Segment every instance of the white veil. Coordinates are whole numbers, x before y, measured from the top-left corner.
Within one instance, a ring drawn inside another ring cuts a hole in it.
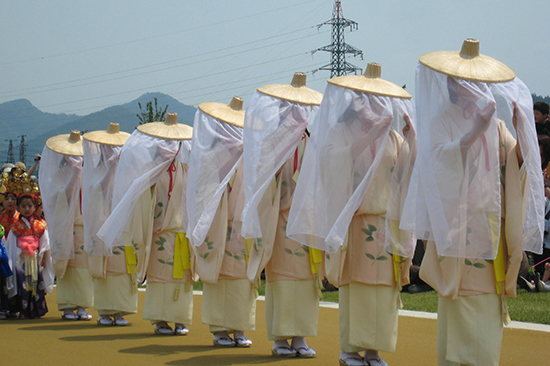
[[[157,182],[163,172],[167,170],[175,158],[185,163],[189,162],[190,147],[188,142],[180,140],[173,140],[154,137],[135,130],[123,146],[120,156],[118,168],[115,177],[113,200],[113,211],[99,231],[97,235],[110,247],[122,245],[124,232],[129,232],[129,227],[134,207],[136,203],[143,193]],[[184,213],[184,224],[188,223],[185,211]],[[182,197],[182,202],[185,202],[185,197]]]
[[[481,258],[490,260],[496,257],[500,237],[501,211],[501,182],[500,161],[506,157],[499,154],[499,138],[497,116],[511,125],[511,102],[515,101],[521,110],[518,120],[518,128],[525,167],[528,177],[528,202],[524,233],[531,235],[531,239],[523,242],[534,252],[540,251],[533,242],[539,240],[542,244],[543,222],[543,205],[536,202],[543,202],[543,188],[540,170],[540,161],[532,112],[532,100],[524,84],[517,78],[505,83],[495,84],[462,80],[446,76],[419,64],[417,70],[416,89],[419,143],[417,163],[414,168],[400,228],[416,233],[419,239],[435,240],[439,255],[455,257]],[[462,151],[464,139],[475,129],[483,133],[473,143],[464,156]],[[484,114],[488,116],[489,124],[483,127],[476,121],[476,116]]]
[[[80,200],[80,192],[82,181],[82,170],[83,158],[78,156],[70,156],[54,152],[45,146],[43,152],[39,172],[39,180],[44,212],[48,227],[52,256],[55,260],[69,260],[74,258],[74,225],[76,210]]]
[[[117,167],[122,146],[115,146],[102,144],[83,139],[84,162],[82,192],[82,211],[84,222],[84,249],[89,255],[102,256],[111,256],[111,248],[105,244],[96,234],[111,213],[115,174]]]
[[[251,99],[245,115],[244,128],[244,181],[245,201],[242,216],[242,235],[246,238],[260,238],[267,223],[260,222],[257,208],[269,184],[277,172],[295,151],[302,138],[306,127],[312,113],[319,108],[315,105],[305,105],[269,96],[257,91]]]
[[[359,92],[328,83],[320,108],[311,126],[311,137],[307,147],[292,206],[290,211],[287,232],[289,237],[302,243],[332,253],[336,252],[345,239],[351,219],[362,201],[382,157],[392,125],[394,105],[400,118],[405,112],[414,118],[414,110],[411,103],[397,98]]]
[[[239,127],[221,121],[197,109],[194,122],[192,145],[187,182],[187,215],[189,219],[187,236],[193,246],[200,246],[208,233],[224,190],[235,171],[242,158],[243,144],[243,129]]]

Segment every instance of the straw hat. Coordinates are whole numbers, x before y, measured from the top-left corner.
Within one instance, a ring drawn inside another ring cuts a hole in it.
[[[64,134],[56,136],[50,138],[46,141],[46,145],[49,149],[53,151],[64,155],[77,156],[83,156],[82,140],[81,139],[80,133],[78,130],[74,130],[69,134]]]
[[[125,132],[120,132],[118,123],[111,123],[106,131],[104,130],[89,132],[83,135],[82,138],[88,140],[88,141],[105,145],[118,146],[122,146],[130,136],[130,134]]]
[[[257,89],[260,93],[277,98],[301,104],[310,105],[320,105],[323,95],[316,91],[306,87],[306,75],[303,73],[295,73],[290,84],[274,84],[263,86]]]
[[[184,124],[178,124],[177,119],[177,113],[168,113],[165,122],[153,122],[144,124],[137,127],[138,130],[143,133],[151,136],[156,137],[172,140],[188,140],[192,139],[192,127]]]
[[[463,43],[462,48],[460,52],[452,51],[442,51],[430,53],[421,56],[419,60],[423,65],[433,70],[446,75],[467,80],[493,83],[511,81],[515,76],[515,72],[503,63],[492,58],[479,53],[479,41],[475,39],[466,39]]]
[[[240,97],[234,96],[229,105],[221,103],[216,103],[212,102],[199,104],[198,107],[201,111],[210,116],[223,122],[239,127],[243,128],[244,124],[245,111],[242,109],[243,101]]]
[[[328,80],[329,83],[345,88],[365,93],[408,99],[412,97],[407,91],[395,84],[381,78],[381,66],[376,63],[369,63],[365,72],[363,75],[350,75],[333,78]]]

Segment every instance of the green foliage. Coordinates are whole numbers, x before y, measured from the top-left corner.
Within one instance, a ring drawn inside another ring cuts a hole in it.
[[[547,102],[545,103],[550,104],[550,96],[548,96],[548,95],[544,97],[540,95],[534,93],[532,94],[533,100],[533,102],[542,101]]]
[[[137,103],[140,109],[140,113],[136,115],[140,121],[139,124],[141,125],[146,123],[155,122],[159,121],[160,122],[164,121],[168,107],[168,104],[163,108],[159,108],[158,104],[158,100],[155,96],[154,101],[154,107],[152,101],[149,101],[144,108],[140,102]]]

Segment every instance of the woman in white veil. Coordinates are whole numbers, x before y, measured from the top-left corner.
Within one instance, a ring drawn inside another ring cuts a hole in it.
[[[63,312],[62,318],[66,320],[89,320],[93,317],[84,310],[93,306],[93,281],[88,269],[88,256],[84,249],[84,233],[81,206],[81,197],[83,158],[82,141],[79,131],[73,131],[69,134],[55,136],[47,140],[42,155],[40,167],[39,182],[42,194],[43,208],[49,231],[54,271],[57,279],[57,299],[58,309]]]
[[[168,112],[166,122],[154,122],[140,125],[123,146],[115,178],[113,200],[113,210],[98,233],[98,237],[109,247],[113,249],[122,243],[134,251],[136,256],[133,261],[127,261],[129,271],[135,273],[139,282],[143,282],[147,277],[147,287],[145,299],[143,317],[151,321],[157,334],[166,334],[186,335],[188,330],[185,324],[190,324],[192,319],[193,301],[192,283],[194,274],[194,258],[186,236],[187,220],[185,201],[189,152],[186,142],[192,138],[192,127],[177,123],[177,114]],[[169,326],[168,322],[175,323],[175,329]],[[132,252],[126,248],[126,253]]]
[[[261,272],[265,267],[266,279],[266,322],[269,339],[273,341],[272,355],[278,357],[295,355],[312,358],[316,353],[305,343],[305,337],[317,335],[319,294],[322,271],[322,256],[320,252],[311,250],[286,236],[286,229],[288,214],[293,198],[296,179],[301,169],[302,158],[307,140],[306,127],[312,114],[317,110],[322,98],[321,94],[305,86],[306,74],[296,73],[291,84],[274,84],[260,87],[251,99],[246,111],[244,126],[244,183],[245,199],[242,217],[242,234],[248,241],[248,278],[257,285]]]
[[[196,257],[196,271],[203,283],[202,322],[207,324],[214,335],[214,345],[248,347],[253,343],[243,333],[255,330],[255,292],[252,282],[247,279],[247,257],[244,244],[244,238],[240,235],[232,235],[236,203],[241,196],[242,179],[243,126],[245,113],[242,108],[243,100],[235,96],[229,105],[220,103],[200,103],[195,115],[187,191],[188,231],[187,235],[195,249]]]
[[[510,322],[505,297],[515,297],[518,272],[524,250],[539,253],[542,249],[544,206],[540,157],[532,111],[532,100],[528,89],[509,67],[494,59],[480,54],[478,40],[466,39],[460,52],[452,51],[433,52],[421,56],[416,75],[416,96],[419,128],[418,159],[414,169],[400,227],[428,241],[420,272],[420,277],[439,293],[438,322],[438,365],[498,365],[504,323]],[[510,131],[516,132],[516,140]]]
[[[118,164],[122,146],[131,134],[124,132],[119,132],[119,124],[111,123],[107,130],[89,132],[83,135],[84,165],[82,190],[84,227],[84,248],[88,255],[90,272],[94,278],[94,307],[99,313],[98,324],[123,326],[129,324],[124,315],[137,313],[137,289],[135,276],[128,272],[127,262],[133,258],[133,252],[126,253],[123,243],[113,248],[107,246],[96,234],[111,213],[115,175]]]
[[[414,121],[415,114],[410,95],[402,88],[380,78],[381,66],[370,62],[364,75],[343,76],[329,80],[322,103],[311,128],[312,136],[305,155],[302,171],[298,180],[294,202],[290,211],[287,235],[305,245],[325,251],[328,281],[339,287],[340,308],[340,365],[387,365],[377,351],[394,352],[396,347],[400,284],[408,282],[409,261],[401,261],[400,257],[393,257],[386,252],[402,247],[410,258],[414,250],[413,237],[387,228],[398,227],[401,201],[398,197],[406,195],[406,188],[416,153]],[[399,133],[402,129],[406,133],[405,141]]]

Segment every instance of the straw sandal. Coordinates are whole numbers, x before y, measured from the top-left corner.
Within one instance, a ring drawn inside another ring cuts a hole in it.
[[[156,323],[154,329],[155,334],[165,335],[174,334],[174,332],[172,328],[168,325],[165,323],[161,325],[158,325],[162,323]]]
[[[107,326],[113,325],[114,323],[112,319],[107,315],[102,315],[98,318],[97,323],[98,325]]]
[[[365,359],[368,365],[373,366],[388,366],[388,364],[380,357],[376,358],[373,358]]]
[[[72,312],[64,312],[61,316],[63,320],[68,320],[72,321],[80,319],[78,318],[80,317]]]
[[[234,340],[230,337],[228,335],[224,335],[222,336],[214,336],[213,341],[214,346],[227,347],[231,347],[236,345],[235,340]]]
[[[314,350],[309,347],[300,347],[296,348],[291,348],[296,352],[296,356],[299,357],[311,358],[315,357],[316,353]]]
[[[83,313],[81,313],[77,314],[78,318],[78,320],[88,321],[92,319],[93,316],[92,315],[85,312]]]
[[[235,338],[235,342],[237,347],[242,347],[247,348],[251,346],[252,345],[252,341],[246,337],[245,336],[241,337]]]
[[[360,366],[369,365],[364,359],[363,357],[359,356],[351,356],[347,357],[341,358],[339,360],[339,365],[342,366]]]
[[[184,326],[186,325],[180,324],[176,324],[174,334],[177,335],[187,335],[189,331],[187,327]]]
[[[278,346],[280,347],[276,347],[272,348],[271,353],[272,351],[272,356],[277,357],[291,357],[296,355],[296,350],[293,349],[289,346]]]
[[[119,317],[115,316],[114,318],[113,325],[120,326],[125,326],[129,324],[129,322],[124,318],[120,316]]]

